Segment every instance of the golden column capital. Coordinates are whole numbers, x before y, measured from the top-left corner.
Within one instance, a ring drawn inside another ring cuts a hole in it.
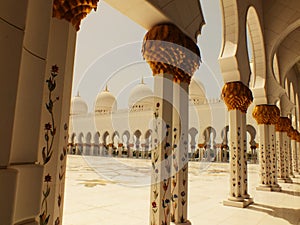
[[[289,131],[291,128],[291,120],[287,117],[280,117],[275,126],[276,131],[281,132],[289,132]]]
[[[144,58],[150,66],[154,75],[167,73],[173,75],[174,81],[178,81],[183,82],[190,83],[191,78],[195,71],[199,68],[201,59],[200,58],[200,51],[196,43],[189,37],[182,32],[179,28],[172,24],[161,24],[155,26],[148,31],[145,36],[143,41],[142,52]]]
[[[228,111],[233,110],[240,110],[241,112],[246,113],[249,106],[252,103],[253,99],[252,93],[250,89],[240,81],[237,81],[233,82],[229,82],[225,84],[222,90],[222,98],[224,101],[228,109]]]
[[[288,136],[292,139],[290,140],[294,140],[297,141],[298,133],[297,129],[296,131],[292,126],[288,132]]]
[[[255,106],[255,107],[252,114],[255,119],[259,125],[260,124],[271,125],[271,124],[274,125],[276,124],[280,116],[280,112],[279,108],[275,105],[271,105],[263,104],[261,105],[259,105]]]
[[[297,130],[297,137],[296,141],[299,142],[300,142],[300,134]]]
[[[64,19],[72,23],[72,24],[78,32],[79,28],[80,30],[80,24],[82,19],[86,17],[88,13],[90,13],[93,8],[96,12],[97,6],[97,4],[99,0],[54,0],[53,5],[53,11],[52,16],[59,19]]]

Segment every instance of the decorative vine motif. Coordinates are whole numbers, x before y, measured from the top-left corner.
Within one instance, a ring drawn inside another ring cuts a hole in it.
[[[153,200],[151,204],[152,206],[152,213],[153,211],[151,225],[158,225],[155,223],[156,219],[156,213],[158,212],[158,208],[157,201],[158,203],[159,192],[157,189],[157,183],[159,182],[159,178],[158,176],[159,172],[160,172],[158,168],[156,168],[156,165],[159,159],[158,148],[158,127],[159,121],[158,123],[159,112],[159,108],[160,104],[158,103],[157,102],[156,107],[154,114],[155,123],[154,132],[154,147],[152,159],[152,168],[154,172],[154,181],[153,185],[154,187],[152,193],[153,191]]]
[[[56,134],[56,130],[54,116],[53,111],[54,103],[59,100],[59,97],[53,98],[52,94],[56,87],[56,80],[55,80],[58,74],[58,69],[57,65],[53,65],[51,69],[51,73],[49,78],[46,81],[49,93],[48,95],[48,99],[46,104],[46,108],[48,112],[50,115],[50,122],[47,122],[44,126],[45,134],[44,132],[45,145],[42,149],[42,153],[43,165],[45,166],[50,160],[52,156],[53,152],[53,148],[54,138]],[[49,173],[45,176],[44,181],[46,184],[42,193],[43,197],[41,205],[41,213],[39,216],[39,224],[41,225],[45,225],[49,224],[50,214],[48,214],[48,198],[50,194],[51,189],[49,184],[51,181],[51,176]],[[60,223],[55,222],[55,225],[57,225]]]
[[[43,147],[42,152],[43,161],[43,165],[46,165],[50,160],[52,156],[53,152],[53,146],[54,138],[56,134],[55,119],[54,121],[53,108],[54,104],[58,99],[59,101],[59,97],[56,97],[54,100],[52,94],[56,87],[56,83],[55,79],[58,74],[58,69],[57,65],[53,65],[51,70],[51,74],[49,78],[46,81],[48,88],[49,92],[48,97],[48,101],[46,104],[46,108],[51,117],[51,121],[45,124],[45,129],[44,127],[45,132],[44,139],[45,137],[46,146]]]
[[[159,138],[158,127],[161,123],[158,121],[160,104],[158,102],[156,105],[156,109],[154,113],[155,122],[154,133],[154,148],[152,160],[152,165],[154,181],[152,193],[153,193],[152,204],[151,202],[152,209],[153,215],[152,213],[152,218],[151,225],[156,225],[157,218],[158,207],[163,209],[163,220],[161,221],[161,225],[167,225],[170,212],[170,200],[168,197],[168,192],[171,179],[169,177],[165,177],[162,181],[159,178],[162,173],[163,172],[159,170],[163,167],[157,167],[157,163],[160,159],[160,163],[164,163],[164,168],[169,175],[171,168],[169,157],[169,151],[171,148],[171,144],[167,141],[165,143],[162,147],[163,147],[162,157],[165,158],[160,158],[159,149],[158,136]],[[171,128],[169,124],[166,124],[166,128],[165,139],[167,140],[170,135],[170,130]],[[161,188],[158,188],[162,182],[162,192],[163,193],[159,193]],[[161,206],[157,203],[161,201]],[[160,201],[159,196],[162,196]]]
[[[177,137],[178,135],[177,128],[174,128],[173,131],[174,132],[173,137],[173,141],[172,152],[174,173],[172,177],[171,197],[172,205],[171,221],[174,222],[175,222],[175,212],[178,206],[178,196],[175,192],[174,194],[177,185],[178,175],[179,166],[177,160],[175,152],[177,151]]]
[[[59,191],[57,199],[57,203],[60,211],[61,205],[62,207],[63,191],[63,187],[64,189],[63,183],[65,175],[66,157],[67,153],[68,135],[68,126],[66,122],[64,125],[64,145],[60,155],[60,162],[59,181]],[[55,221],[55,225],[59,225],[60,223],[60,219],[58,216]]]

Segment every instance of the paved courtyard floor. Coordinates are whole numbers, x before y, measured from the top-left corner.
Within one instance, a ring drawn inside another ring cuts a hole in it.
[[[65,199],[63,221],[63,225],[149,225],[150,190],[150,161],[141,159],[110,158],[86,156],[68,156],[67,165]],[[222,202],[227,198],[229,189],[229,164],[219,163],[190,162],[189,167],[189,218],[193,225],[253,225],[257,224],[266,225],[283,225],[287,224],[300,225],[300,176],[295,177],[293,184],[280,184],[282,188],[282,192],[267,192],[255,190],[259,179],[258,171],[259,169],[258,165],[248,165],[249,179],[249,193],[254,199],[254,204],[245,209],[223,206]]]

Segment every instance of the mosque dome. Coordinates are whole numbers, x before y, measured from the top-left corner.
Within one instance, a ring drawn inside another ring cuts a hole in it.
[[[190,84],[189,89],[189,94],[190,102],[195,105],[205,104],[206,103],[206,99],[205,90],[204,86],[198,78],[194,77],[193,77]]]
[[[117,103],[116,99],[112,93],[108,91],[107,85],[105,89],[105,90],[102,91],[97,95],[95,105],[95,112],[103,114],[105,114],[113,112],[117,110]]]
[[[128,105],[132,112],[133,111],[140,111],[152,109],[153,105],[153,93],[150,87],[147,86],[142,79],[140,84],[136,85],[131,91],[129,96]]]
[[[79,93],[74,97],[73,97],[71,101],[71,105],[70,114],[73,115],[87,114],[88,112],[88,106],[86,102],[84,100],[79,94]]]

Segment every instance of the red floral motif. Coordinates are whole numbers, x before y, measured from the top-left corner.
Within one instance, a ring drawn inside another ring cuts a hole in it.
[[[157,207],[157,203],[156,202],[152,202],[152,207],[155,208]]]

